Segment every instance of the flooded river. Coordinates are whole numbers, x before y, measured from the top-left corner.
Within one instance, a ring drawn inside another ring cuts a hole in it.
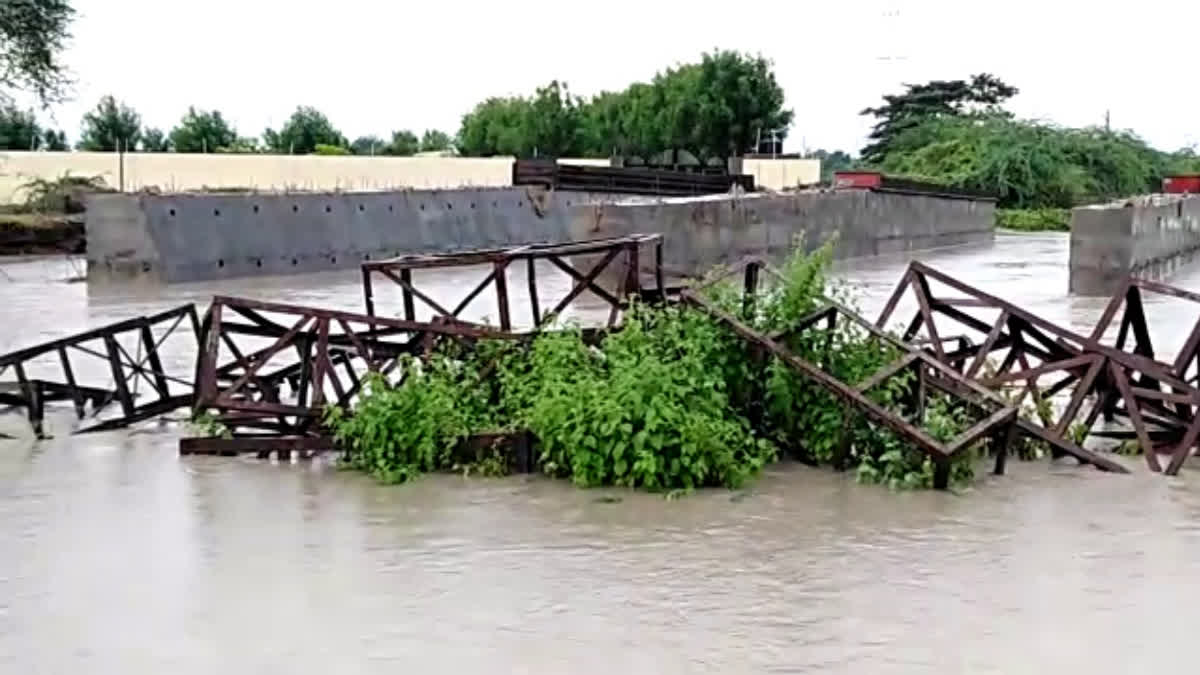
[[[1200,614],[1200,490],[1194,470],[1175,480],[1152,475],[1139,465],[1126,477],[1063,464],[1011,462],[1009,476],[981,479],[969,494],[896,494],[825,471],[780,464],[744,492],[707,491],[679,500],[615,491],[583,491],[535,476],[482,481],[435,475],[408,486],[388,487],[320,464],[177,457],[178,424],[151,424],[135,431],[73,438],[64,433],[35,445],[20,420],[8,416],[0,427],[22,439],[0,442],[0,673],[210,674],[215,673],[1051,673],[1183,672],[1192,666],[1186,647]],[[61,281],[76,272],[65,261],[0,262],[0,350],[4,351],[114,320],[224,293],[359,310],[359,278],[351,274],[105,291]],[[929,263],[1085,333],[1096,319],[1103,301],[1066,298],[1066,238],[1048,235],[998,238],[996,245],[921,256]],[[859,287],[871,316],[897,281],[904,259],[849,264],[838,273]],[[1195,314],[1150,309],[1156,338],[1168,343],[1187,330]],[[1200,290],[1200,271],[1186,271],[1173,283]],[[447,279],[455,297],[466,293],[461,280]]]

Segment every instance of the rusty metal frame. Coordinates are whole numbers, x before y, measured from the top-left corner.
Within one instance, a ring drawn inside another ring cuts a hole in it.
[[[1059,456],[1081,414],[1084,435],[1137,438],[1152,471],[1162,471],[1158,456],[1163,449],[1173,458],[1165,473],[1176,474],[1200,435],[1200,428],[1193,409],[1200,404],[1200,392],[1181,375],[1195,359],[1200,337],[1200,323],[1194,329],[1177,365],[1156,362],[1141,300],[1141,290],[1149,290],[1200,301],[1200,297],[1159,283],[1133,279],[1127,281],[1111,301],[1091,334],[1085,337],[919,262],[912,262],[879,316],[875,326],[882,328],[891,317],[901,299],[910,292],[918,306],[901,339],[913,340],[923,328],[930,341],[929,351],[938,359],[987,387],[1000,387],[1023,382],[1017,404],[1029,397],[1039,406],[1040,438],[1052,442],[1054,454]],[[935,319],[939,315],[983,337],[982,342],[947,351],[940,340]],[[1128,432],[1091,432],[1101,414],[1108,420],[1125,417],[1133,428]],[[1120,307],[1126,306],[1115,346],[1100,342]],[[1070,398],[1058,414],[1043,402],[1070,389]],[[983,308],[999,312],[991,324],[969,313],[964,308]],[[952,289],[960,295],[952,297],[933,295],[930,279]],[[994,373],[983,370],[993,356],[1001,360]],[[1050,375],[1055,380],[1044,388],[1038,381]],[[1095,399],[1086,414],[1082,410],[1089,396]],[[1135,338],[1130,350],[1125,346],[1130,333]]]
[[[12,373],[12,381],[0,383],[0,405],[24,409],[36,436],[45,439],[44,419],[46,403],[71,402],[80,421],[89,418],[86,407],[90,403],[92,420],[74,433],[85,433],[122,428],[191,405],[193,401],[193,382],[170,372],[164,365],[159,351],[164,342],[184,324],[199,345],[199,324],[195,308],[191,303],[149,316],[133,318],[0,356],[0,375]],[[78,360],[82,356],[107,362],[110,380],[102,386],[81,383],[82,372]],[[52,379],[33,378],[28,374],[35,359],[56,354],[58,376]],[[112,403],[119,404],[120,414],[114,417],[99,418]],[[131,336],[137,341],[130,351],[121,341],[122,336]],[[148,397],[142,397],[140,382],[146,382]],[[168,326],[163,334],[155,337],[155,331],[164,325]]]
[[[960,360],[948,364],[932,357],[940,351],[944,353],[947,343],[960,353],[977,349],[966,335],[943,336],[938,335],[918,340],[910,335],[905,340],[883,330],[883,321],[873,324],[849,308],[830,298],[821,298],[822,307],[783,332],[763,337],[776,342],[790,335],[816,328],[833,332],[839,320],[853,323],[877,340],[889,344],[905,355],[901,360],[914,359],[911,363],[914,369],[919,369],[921,364],[937,372],[939,388],[974,403],[977,398],[991,406],[1009,406],[1009,402],[983,383],[963,374]],[[761,256],[749,256],[695,287],[696,291],[704,291],[716,284],[738,275],[742,277],[742,310],[744,318],[752,315],[755,300],[760,288],[760,279],[765,275],[779,282],[785,281],[780,272]],[[1072,456],[1082,464],[1089,464],[1105,471],[1126,473],[1127,469],[1120,463],[1082,447],[1063,435],[1051,433],[1042,427],[1018,416],[1015,430],[1025,437],[1050,444],[1056,456]],[[930,365],[931,359],[939,363],[936,367]]]
[[[202,348],[196,362],[197,393],[194,412],[197,416],[208,414],[228,429],[234,439],[204,439],[181,444],[181,451],[190,454],[234,454],[255,448],[254,438],[259,448],[290,453],[291,449],[319,451],[333,447],[321,423],[327,405],[348,406],[357,398],[368,373],[403,376],[398,371],[399,360],[406,355],[429,356],[441,341],[452,340],[469,345],[477,339],[520,339],[520,335],[460,321],[415,322],[281,303],[217,296],[201,321]],[[246,338],[273,341],[266,347],[246,345]],[[264,368],[269,362],[277,365],[268,372]]]
[[[654,296],[661,298],[666,296],[662,268],[662,234],[637,234],[627,236],[562,244],[539,244],[447,254],[408,256],[379,261],[364,262],[361,266],[363,292],[366,315],[377,316],[373,279],[377,275],[392,281],[402,289],[404,320],[415,321],[417,301],[431,309],[436,317],[454,321],[478,297],[492,285],[497,299],[499,328],[505,332],[513,328],[507,272],[511,263],[526,262],[527,291],[534,330],[543,327],[586,290],[605,301],[611,307],[607,325],[615,325],[629,295],[641,295],[642,247],[653,247]],[[491,266],[491,271],[450,310],[421,290],[413,283],[412,270],[469,266]],[[572,278],[571,290],[548,311],[542,312],[536,278],[536,262],[547,261]],[[622,264],[625,270],[615,293],[602,288],[596,279],[615,262]],[[600,256],[587,270],[578,269],[570,258]]]
[[[951,459],[987,436],[996,440],[995,474],[1004,473],[1008,448],[1018,428],[1018,410],[920,350],[914,350],[873,329],[870,324],[845,308],[835,304],[827,305],[787,330],[788,334],[796,334],[816,328],[831,332],[839,319],[851,321],[867,330],[876,337],[900,347],[901,358],[856,384],[845,383],[821,367],[797,356],[779,342],[783,334],[771,336],[760,333],[707,300],[693,288],[681,291],[682,301],[705,312],[722,323],[752,345],[769,353],[792,369],[839,399],[846,407],[843,434],[835,464],[843,468],[850,451],[852,427],[856,419],[863,418],[890,430],[932,459],[935,465],[934,488],[945,489],[949,486]],[[908,403],[917,422],[921,421],[930,389],[936,389],[981,412],[979,421],[948,444],[941,442],[900,414],[873,401],[867,393],[906,371],[915,373]],[[758,267],[752,261],[747,267]]]

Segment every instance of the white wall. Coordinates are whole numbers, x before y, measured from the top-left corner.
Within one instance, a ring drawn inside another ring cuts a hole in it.
[[[510,186],[512,158],[413,157],[217,154],[131,153],[124,155],[123,182],[126,192],[151,187],[170,192],[216,188],[251,188],[263,191],[366,190]],[[55,179],[67,173],[78,176],[100,176],[111,188],[120,186],[122,170],[117,153],[65,152],[1,152],[0,157],[0,204],[22,200],[21,186],[32,178]],[[819,178],[819,161],[746,159],[743,170],[756,176],[756,184],[775,189],[813,182]],[[562,159],[563,163],[606,166],[610,160]]]

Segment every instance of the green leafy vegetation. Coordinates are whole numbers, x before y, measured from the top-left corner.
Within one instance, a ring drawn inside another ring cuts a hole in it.
[[[1065,232],[1070,230],[1070,210],[1063,208],[1051,208],[1010,209],[996,208],[996,227],[1001,228],[1020,231],[1061,231]]]
[[[80,150],[104,152],[137,150],[142,137],[141,117],[133,108],[109,95],[104,95],[94,109],[84,115],[80,139],[77,145]]]
[[[0,103],[9,103],[9,91],[27,91],[35,95],[43,106],[64,100],[67,96],[71,81],[61,57],[70,34],[69,27],[76,13],[68,0],[6,0],[0,3]]]
[[[347,464],[389,483],[404,482],[432,470],[493,475],[504,472],[499,455],[464,464],[460,450],[472,435],[528,431],[534,435],[540,470],[583,487],[620,486],[674,494],[705,487],[739,488],[782,452],[811,464],[853,469],[859,481],[899,488],[932,487],[934,463],[897,435],[861,417],[811,381],[775,359],[762,358],[727,327],[700,310],[681,305],[651,306],[633,303],[620,329],[597,336],[578,327],[543,333],[524,342],[482,341],[472,351],[450,342],[426,360],[409,358],[390,382],[374,376],[354,411],[329,410],[326,421],[347,454]],[[829,244],[812,254],[796,254],[782,270],[785,281],[762,293],[744,320],[843,381],[855,385],[901,355],[898,349],[846,321],[835,331],[791,331],[800,319],[825,306],[827,295],[846,303],[849,295],[825,278],[833,247]],[[905,416],[938,440],[949,440],[970,426],[969,412],[948,398],[931,396],[922,417],[910,402],[912,374],[896,376],[867,392],[876,402]],[[704,291],[711,300],[729,312],[743,312],[738,286],[721,282]],[[956,457],[951,466],[952,483],[971,481],[982,445]]]
[[[220,111],[199,110],[192,105],[179,123],[169,134],[169,146],[171,150],[181,153],[202,153],[217,152],[236,144],[238,137],[237,132],[224,117]],[[146,144],[147,139],[144,138],[142,143]]]
[[[1062,215],[1054,210],[1160,190],[1163,175],[1200,171],[1200,160],[1191,149],[1168,153],[1155,149],[1131,131],[1097,127],[1067,128],[1032,120],[1018,120],[1000,106],[1018,90],[989,75],[981,74],[968,80],[940,81],[908,86],[902,94],[884,96],[884,105],[862,111],[877,120],[862,157],[865,163],[882,172],[995,194],[1002,208],[1032,210],[1027,213],[1012,212],[999,215],[1003,225],[1019,229],[1064,229]]]
[[[528,97],[488,98],[463,117],[456,144],[459,153],[469,156],[501,155],[559,157],[638,157],[649,162],[663,155],[686,151],[702,162],[736,156],[754,149],[760,135],[778,131],[784,136],[793,114],[784,108],[784,95],[768,60],[730,51],[716,51],[702,55],[701,61],[663,70],[648,83],[634,83],[621,92],[603,92],[586,100],[571,94],[567,84],[554,80]]]

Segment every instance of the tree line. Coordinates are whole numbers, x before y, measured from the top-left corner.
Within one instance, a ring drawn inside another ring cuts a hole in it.
[[[784,95],[768,59],[722,49],[703,54],[699,62],[679,65],[659,72],[650,82],[635,82],[620,92],[604,91],[587,99],[571,94],[568,85],[554,80],[528,96],[487,98],[463,117],[457,140],[459,153],[472,156],[509,155],[517,156],[634,157],[645,159],[685,150],[702,163],[755,151],[763,138],[785,138],[794,114],[784,107]]]
[[[420,137],[408,130],[394,131],[388,139],[366,135],[349,141],[319,109],[299,106],[280,129],[267,129],[258,137],[243,137],[220,111],[190,108],[175,127],[167,132],[144,125],[136,109],[108,95],[83,117],[77,149],[94,151],[133,150],[148,152],[248,152],[404,155],[455,148],[463,156],[638,157],[645,159],[671,152],[687,151],[702,163],[754,151],[763,138],[785,139],[793,113],[783,107],[784,95],[767,60],[730,51],[712,51],[697,62],[663,70],[647,83],[634,83],[621,92],[602,92],[586,100],[571,93],[567,84],[553,81],[530,96],[488,97],[464,116],[455,138],[440,130],[428,130]],[[66,149],[63,132],[41,129],[33,113],[9,106],[0,111],[0,149]]]
[[[434,129],[427,130],[419,137],[410,130],[394,131],[388,141],[374,136],[365,136],[349,141],[320,110],[306,106],[299,106],[279,129],[268,129],[259,137],[242,136],[221,111],[190,107],[176,126],[167,131],[143,124],[141,116],[135,109],[111,96],[104,96],[94,108],[83,116],[80,136],[75,146],[77,150],[107,152],[119,150],[149,152],[208,153],[347,154],[409,156],[421,152],[443,151],[452,148],[452,139],[444,132]],[[0,150],[68,150],[65,132],[41,127],[33,111],[18,109],[10,103],[0,108]]]
[[[1060,208],[1161,190],[1161,178],[1172,173],[1200,173],[1200,159],[1191,147],[1169,152],[1156,149],[1132,131],[1099,126],[1068,128],[1038,120],[1019,120],[1003,106],[1019,90],[989,74],[977,74],[965,80],[938,80],[906,87],[901,93],[883,96],[883,104],[863,110],[861,114],[874,118],[875,125],[855,164],[895,174],[996,194],[1002,207],[1023,208]]]

